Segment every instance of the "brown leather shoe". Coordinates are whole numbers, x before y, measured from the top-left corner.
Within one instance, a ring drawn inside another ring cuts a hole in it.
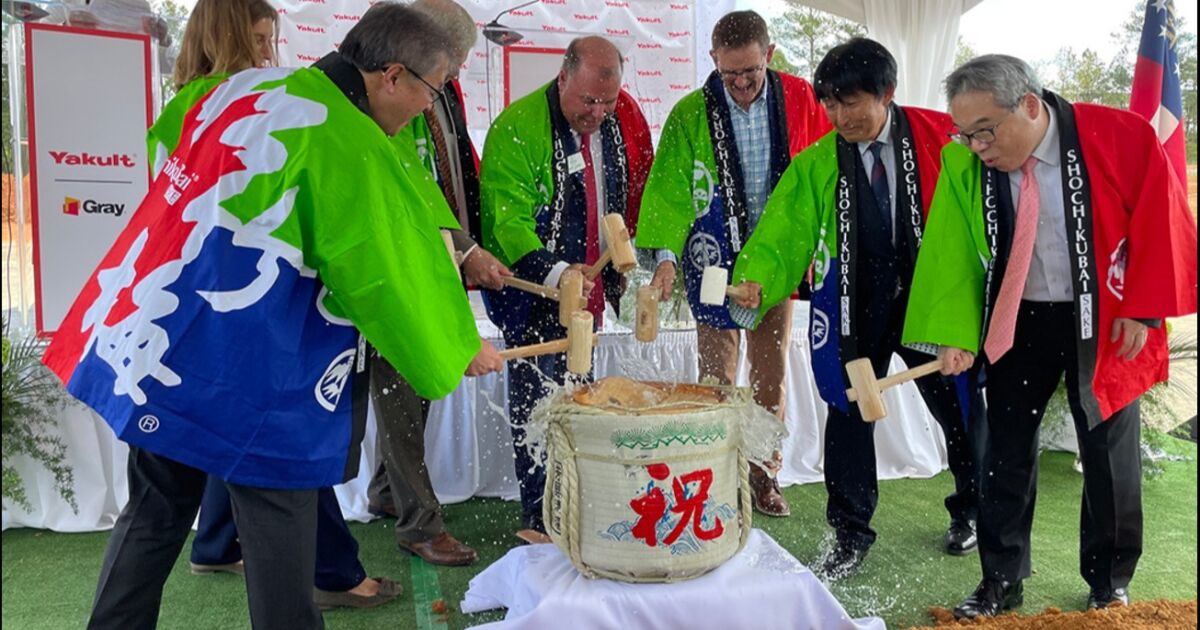
[[[460,566],[469,565],[477,561],[478,557],[476,551],[456,539],[447,532],[443,532],[430,540],[418,542],[398,542],[399,548],[419,557],[432,564],[447,566]]]
[[[754,509],[767,516],[778,517],[790,516],[790,505],[780,491],[777,480],[769,475],[759,467],[752,464],[750,468],[750,474],[749,478]]]
[[[313,596],[314,602],[320,610],[327,610],[340,607],[359,608],[373,608],[389,602],[399,596],[403,590],[401,585],[387,578],[381,577],[375,577],[371,578],[379,583],[378,592],[371,596],[360,595],[347,591],[325,591],[314,587]]]

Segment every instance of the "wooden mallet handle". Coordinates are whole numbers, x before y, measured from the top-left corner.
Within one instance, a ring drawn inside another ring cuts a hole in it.
[[[876,381],[875,390],[881,392],[893,386],[922,377],[929,374],[942,370],[942,362],[940,358],[936,360],[914,367]],[[858,395],[854,387],[846,390],[848,399],[852,402],[858,400]]]
[[[503,278],[504,284],[545,298],[557,301],[560,295],[559,290],[536,283],[509,276]]]

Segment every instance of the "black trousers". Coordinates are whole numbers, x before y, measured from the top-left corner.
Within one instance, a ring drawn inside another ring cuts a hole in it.
[[[873,436],[875,423],[863,422],[857,404],[851,403],[847,414],[830,405],[825,426],[824,477],[828,497],[826,514],[828,523],[834,530],[839,544],[860,549],[870,548],[878,536],[869,524],[878,503],[878,486],[875,447]],[[972,374],[969,389],[969,411],[965,419],[953,379],[935,373],[916,380],[916,385],[929,410],[942,429],[947,445],[949,466],[955,481],[955,491],[944,500],[952,521],[976,520],[978,516],[980,464],[984,437],[984,401]],[[886,329],[877,334],[877,344],[864,343],[859,348],[873,348],[868,354],[877,377],[885,376],[893,354],[899,354],[910,368],[932,360],[929,355],[903,348],[899,342],[902,325],[902,301],[897,301]]]
[[[138,448],[130,448],[128,463],[129,500],[118,519],[107,545],[88,627],[98,629],[137,630],[157,627],[163,587],[183,547],[200,504],[207,476],[205,472]],[[273,490],[227,483],[245,562],[247,595],[252,625],[258,630],[323,628],[323,620],[312,599],[317,511],[317,490]]]
[[[445,531],[442,507],[435,494],[425,462],[425,429],[431,402],[420,397],[390,363],[376,352],[372,352],[371,390],[376,412],[378,445],[381,458],[368,489],[368,497],[371,504],[382,507],[392,507],[397,517],[395,532],[397,542],[416,543],[430,540]]]
[[[322,487],[317,492],[316,563],[314,587],[328,591],[347,591],[359,585],[366,577],[366,572],[358,558],[358,544],[343,517],[337,497],[332,487]],[[242,559],[242,552],[227,484],[217,477],[209,475],[203,495],[196,533],[192,543],[191,562],[197,564],[225,564],[234,563]]]
[[[1021,302],[1012,348],[996,363],[987,367],[988,439],[979,528],[979,549],[984,576],[1013,582],[1031,575],[1030,537],[1037,491],[1038,431],[1046,406],[1064,373],[1084,474],[1080,522],[1080,572],[1089,586],[1102,589],[1127,587],[1142,551],[1140,420],[1138,403],[1131,404],[1091,430],[1079,402],[1079,378],[1092,378],[1078,373],[1072,303]]]

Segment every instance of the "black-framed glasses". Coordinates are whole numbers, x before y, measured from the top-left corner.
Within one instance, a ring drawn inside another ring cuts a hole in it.
[[[722,78],[735,80],[742,77],[754,77],[764,70],[765,66],[760,64],[752,67],[739,70],[717,70]]]
[[[965,146],[971,147],[973,140],[988,146],[996,140],[995,130],[1013,113],[1009,112],[1005,117],[990,127],[979,129],[973,132],[969,132],[959,131],[948,134],[952,140]]]
[[[416,71],[406,67],[409,72],[422,83],[432,91],[434,101],[444,98],[444,86],[441,88],[436,87],[425,79],[418,73]]]

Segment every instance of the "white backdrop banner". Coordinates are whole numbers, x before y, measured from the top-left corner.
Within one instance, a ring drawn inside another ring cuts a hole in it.
[[[524,37],[509,48],[524,49],[565,49],[570,40],[581,35],[601,35],[612,41],[625,56],[624,87],[639,101],[655,139],[674,104],[697,84],[696,19],[694,3],[686,0],[543,0],[539,3],[501,15],[499,22]],[[517,90],[506,90],[509,102],[552,79],[558,65],[506,63],[506,59],[520,60],[522,55],[506,55],[504,49],[481,36],[460,72],[472,137],[479,148],[492,120],[505,107],[506,86],[521,87]],[[279,48],[281,65],[309,65],[337,47],[346,33],[373,2],[369,0],[270,0],[281,13]],[[475,19],[480,29],[507,8],[521,4],[517,1],[457,0]],[[707,30],[701,37],[707,42]]]
[[[150,41],[149,36],[30,23],[25,25],[27,101],[33,218],[33,260],[36,297],[36,322],[38,334],[53,334],[88,278],[126,224],[147,190],[149,181],[145,136],[153,117],[151,80]]]

